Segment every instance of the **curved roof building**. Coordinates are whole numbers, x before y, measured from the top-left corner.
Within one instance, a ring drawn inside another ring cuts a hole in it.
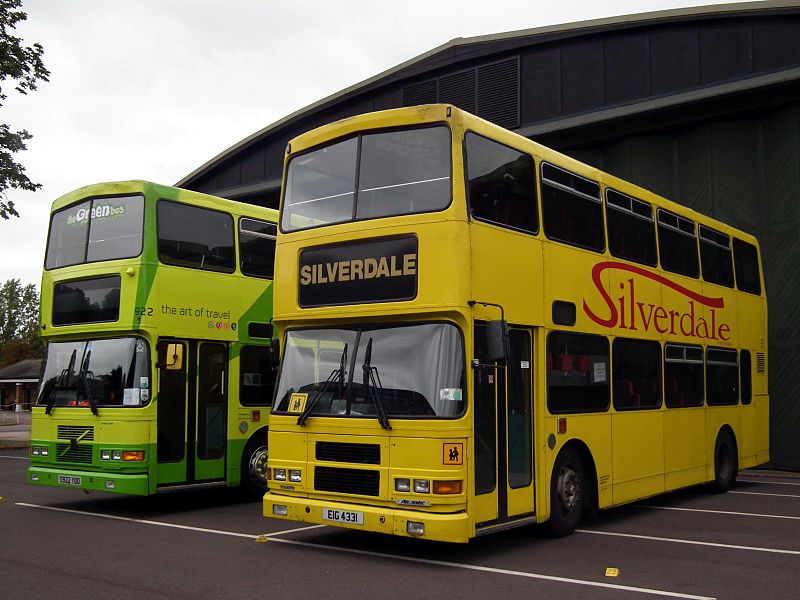
[[[800,280],[795,273],[800,257],[800,3],[775,0],[655,12],[454,40],[292,114],[252,134],[183,178],[177,186],[277,208],[285,143],[298,134],[331,121],[369,111],[436,102],[452,104],[758,236],[761,243],[770,305],[769,369],[770,373],[772,459],[776,467],[800,469],[800,406],[793,400],[800,395],[800,381],[794,378],[795,356],[800,356],[800,320],[792,313],[800,302]]]

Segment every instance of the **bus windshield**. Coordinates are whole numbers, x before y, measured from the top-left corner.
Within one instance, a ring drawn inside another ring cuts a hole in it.
[[[294,157],[289,163],[281,225],[283,231],[291,231],[335,223],[441,210],[451,203],[451,138],[449,129],[443,125],[432,127],[364,134]]]
[[[147,343],[142,338],[125,338],[59,342],[52,342],[48,345],[44,372],[37,402],[39,406],[58,407],[139,406],[147,403],[150,397],[149,354]]]
[[[44,268],[49,269],[84,263],[135,257],[141,253],[143,228],[144,198],[140,195],[97,198],[77,203],[52,214]]]
[[[274,408],[276,412],[307,413],[312,416],[340,416],[380,418],[382,413],[389,417],[454,417],[463,413],[464,357],[462,337],[455,326],[443,322],[409,326],[300,330],[288,331]]]

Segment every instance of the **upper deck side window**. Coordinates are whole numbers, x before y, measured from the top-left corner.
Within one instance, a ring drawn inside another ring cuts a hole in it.
[[[699,277],[699,267],[696,228],[694,222],[662,209],[658,209],[658,234],[660,261],[663,269],[675,273],[695,278]]]
[[[88,199],[52,213],[45,262],[45,270],[85,263],[136,257],[141,253],[144,217],[144,198],[140,195],[131,195]]]
[[[742,291],[757,295],[761,295],[761,284],[758,252],[755,246],[749,243],[733,238],[733,246],[734,262],[736,278],[736,288]]]
[[[280,229],[287,232],[336,223],[442,210],[451,204],[451,133],[445,125],[420,128],[366,133],[293,157],[288,165]]]
[[[734,277],[733,262],[730,244],[730,237],[727,235],[703,225],[699,225],[700,249],[702,276],[705,281],[733,288],[734,284]]]
[[[465,142],[469,203],[473,218],[532,233],[538,232],[538,212],[536,194],[535,167],[533,158],[529,155],[476,134],[470,132],[465,135]]]
[[[605,240],[603,224],[603,212],[599,184],[550,164],[543,162],[541,166],[542,184],[542,204],[544,232],[548,238],[602,253],[605,248]]]
[[[608,188],[606,188],[606,218],[608,233],[608,244],[610,253],[615,257],[650,266],[656,266],[657,262],[656,239],[654,223],[653,210],[650,204]]]
[[[161,262],[172,265],[221,272],[233,272],[235,268],[234,229],[233,217],[229,214],[210,209],[164,200],[159,200],[157,208],[158,251]]]
[[[274,275],[275,243],[276,244],[277,227],[274,223],[248,218],[241,218],[239,222],[239,244],[240,266],[242,273],[246,275],[271,279]]]

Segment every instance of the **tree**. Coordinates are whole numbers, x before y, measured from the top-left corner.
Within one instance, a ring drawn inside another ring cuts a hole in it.
[[[19,10],[22,0],[0,0],[0,108],[7,98],[6,81],[13,83],[16,91],[23,95],[36,90],[38,81],[47,81],[50,74],[42,62],[43,48],[38,42],[30,46],[23,46],[22,39],[11,34],[19,23],[27,19],[27,14]],[[8,199],[6,192],[11,188],[34,191],[40,188],[41,184],[32,182],[25,172],[26,168],[14,160],[14,154],[26,150],[26,142],[33,137],[27,130],[12,131],[9,125],[0,123],[0,217],[8,219],[12,216],[19,216],[14,207],[14,203]]]
[[[36,288],[33,284],[22,286],[19,279],[8,279],[0,288],[0,366],[4,366],[25,358],[40,358],[43,353],[43,345],[38,336],[39,298]]]

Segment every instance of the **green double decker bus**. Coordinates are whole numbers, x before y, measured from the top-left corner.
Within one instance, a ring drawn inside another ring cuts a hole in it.
[[[41,334],[47,343],[44,371],[32,418],[30,465],[26,477],[31,484],[142,495],[191,486],[240,486],[251,495],[262,495],[266,489],[267,432],[278,354],[273,348],[271,319],[277,211],[139,180],[89,185],[56,199],[52,207],[41,292]]]

